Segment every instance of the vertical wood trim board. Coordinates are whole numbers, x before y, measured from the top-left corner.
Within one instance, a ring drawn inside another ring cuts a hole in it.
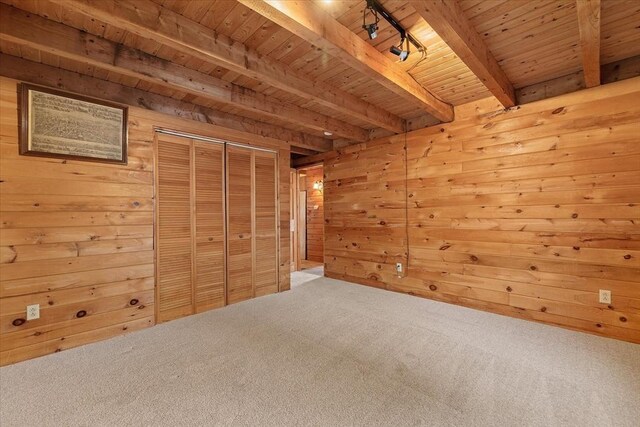
[[[256,189],[255,156],[255,152],[252,151],[250,157],[250,174],[251,178],[250,193],[250,198],[251,202],[250,207],[251,229],[250,235],[251,237],[251,262],[250,266],[251,270],[251,277],[252,297],[256,297],[256,263],[257,259],[256,252]]]
[[[640,140],[640,77],[528,104],[514,109],[487,112],[480,106],[466,106],[456,111],[456,121],[407,134],[407,180],[403,158],[404,134],[344,148],[328,155],[325,161],[325,272],[327,276],[447,302],[634,342],[640,342]],[[598,289],[612,290],[612,304],[599,304]],[[404,262],[408,250],[410,258],[403,277],[396,276],[395,262]],[[405,217],[405,190],[408,195],[408,221]]]
[[[154,246],[154,236],[160,226],[155,220],[154,187],[158,151],[154,149],[155,126],[177,129],[194,134],[229,140],[249,145],[277,150],[280,158],[289,159],[289,144],[213,125],[175,117],[135,107],[129,108],[129,161],[127,166],[38,157],[19,156],[18,151],[17,81],[0,76],[0,366],[97,341],[153,325],[156,319],[155,262],[161,250]],[[188,310],[200,311],[224,304],[225,288],[209,278],[219,273],[212,260],[222,258],[226,238],[210,232],[220,226],[197,208],[223,197],[220,188],[209,192],[196,191],[195,258],[195,289],[187,304]],[[214,146],[195,143],[195,186],[208,186],[216,179],[206,171],[220,167],[219,175],[223,175],[224,153],[206,155]],[[280,227],[289,227],[289,164],[276,162],[278,218]],[[289,266],[289,233],[280,233],[276,290],[289,289]],[[40,319],[14,324],[15,319],[26,319],[26,305],[40,304]],[[193,163],[193,156],[185,160]]]
[[[304,190],[299,192],[298,199],[298,229],[300,234],[299,239],[297,243],[300,255],[301,260],[307,260],[307,218],[307,194],[306,190]]]
[[[290,174],[290,181],[289,179],[290,191],[289,193],[290,201],[291,222],[290,227],[290,239],[292,243],[290,247],[291,267],[290,266],[291,271],[298,271],[300,267],[299,234],[298,210],[299,188],[298,183],[299,179],[297,170],[292,167]],[[291,224],[293,224],[293,230],[291,230]]]

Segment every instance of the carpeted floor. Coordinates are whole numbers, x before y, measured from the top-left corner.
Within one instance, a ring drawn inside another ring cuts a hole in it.
[[[304,282],[296,273],[292,291],[264,297],[168,323],[139,332],[0,369],[0,423],[3,427],[33,425],[83,426],[152,425],[308,425],[331,426],[358,425],[510,425],[636,426],[640,417],[640,346],[324,278]]]
[[[321,266],[310,268],[302,270],[303,273],[306,273],[318,276],[324,276],[324,267],[322,264]]]

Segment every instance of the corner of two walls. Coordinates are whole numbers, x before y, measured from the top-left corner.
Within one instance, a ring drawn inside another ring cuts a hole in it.
[[[640,342],[640,143],[640,77],[504,110],[489,100],[458,107],[454,122],[339,149],[325,159],[325,272],[327,276],[498,313],[556,325],[633,342]],[[599,304],[598,289],[612,291],[612,304]],[[407,263],[404,278],[396,275],[395,262]]]

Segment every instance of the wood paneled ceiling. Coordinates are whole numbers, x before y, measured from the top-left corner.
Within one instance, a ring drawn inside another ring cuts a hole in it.
[[[0,28],[0,49],[3,54],[22,58],[218,110],[230,114],[288,129],[321,141],[326,129],[334,133],[331,137],[355,141],[367,140],[370,130],[385,129],[389,132],[401,132],[406,122],[433,123],[433,119],[421,105],[370,73],[367,67],[354,67],[322,43],[313,44],[253,10],[258,2],[247,0],[122,0],[0,0],[7,5],[75,29],[76,33],[63,31],[27,17],[21,17],[41,40],[37,43],[10,29]],[[507,92],[570,74],[583,69],[583,50],[576,2],[595,3],[599,12],[599,50],[595,51],[602,65],[640,54],[640,2],[633,0],[469,0],[380,1],[396,19],[427,48],[426,58],[414,51],[406,62],[400,63],[388,50],[400,40],[397,31],[384,20],[379,21],[378,37],[371,42],[362,28],[362,17],[365,0],[311,0],[299,3],[301,8],[316,8],[323,29],[335,24],[344,26],[394,63],[393,67],[439,101],[454,106],[491,96],[495,86],[502,84]],[[87,45],[82,32],[102,38],[94,42],[115,53],[102,63],[83,59],[81,52]],[[132,57],[142,65],[176,71],[178,78],[154,80],[140,64],[135,72],[125,71]],[[57,38],[40,36],[64,33],[76,50],[51,48]],[[188,30],[177,33],[181,38],[172,39],[170,25],[174,18]],[[448,14],[451,22],[434,21],[434,17]],[[425,17],[433,21],[438,33],[426,22]],[[202,46],[220,50],[216,52],[203,51]],[[281,2],[272,1],[272,11]],[[292,1],[284,13],[292,12]],[[220,54],[228,49],[229,59]],[[120,68],[107,63],[113,59]],[[125,46],[125,59],[119,46]],[[167,60],[175,68],[166,68]]]

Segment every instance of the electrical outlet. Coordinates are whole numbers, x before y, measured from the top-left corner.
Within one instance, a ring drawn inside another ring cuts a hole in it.
[[[403,264],[401,263],[396,263],[396,269],[397,273],[399,276],[402,275],[403,271]]]
[[[611,304],[612,300],[611,295],[611,291],[609,290],[599,290],[599,302],[603,304]]]
[[[35,304],[33,305],[28,305],[26,308],[27,317],[27,321],[39,319],[40,315],[40,309],[39,304]]]

